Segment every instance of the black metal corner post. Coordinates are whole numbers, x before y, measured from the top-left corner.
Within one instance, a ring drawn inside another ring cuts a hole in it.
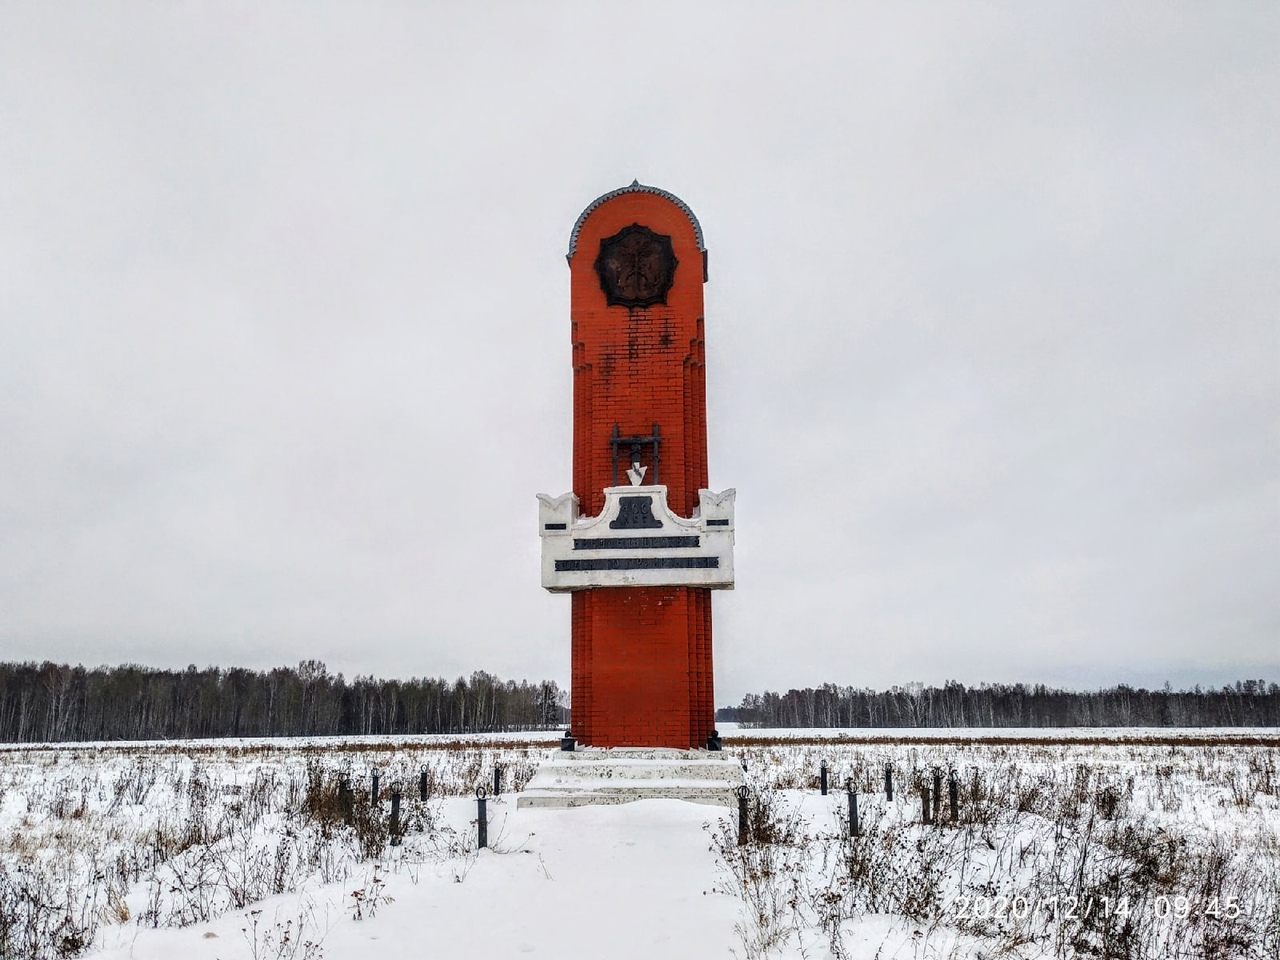
[[[845,785],[848,798],[849,824],[850,837],[860,837],[862,832],[860,824],[857,800],[857,793],[854,788],[854,782],[852,777],[846,779]]]
[[[931,822],[932,804],[931,806],[930,787],[926,784],[922,784],[921,788],[922,810],[922,823],[928,826]]]
[[[885,768],[885,795],[887,801],[893,801],[893,770],[891,764],[886,763]]]
[[[390,842],[392,846],[399,846],[402,842],[402,835],[400,819],[401,791],[399,786],[393,785],[391,792],[390,830],[391,836]]]
[[[748,787],[744,785],[737,788],[736,794],[738,799],[738,846],[747,845],[749,832],[748,817],[748,800],[750,792]]]
[[[344,817],[344,821],[348,824],[352,823],[354,806],[351,781],[349,776],[343,775],[339,784],[339,801]]]
[[[482,785],[477,787],[475,792],[478,807],[477,818],[477,844],[479,850],[487,847],[487,808],[485,787]]]
[[[495,762],[493,774],[493,795],[498,798],[501,794],[502,765]]]
[[[951,768],[949,775],[949,788],[950,816],[953,824],[958,824],[958,783],[955,769]]]
[[[420,801],[424,802],[428,800],[429,794],[429,788],[428,769],[425,764],[420,768],[419,787]]]
[[[820,795],[825,796],[828,794],[828,768],[825,758],[820,763]]]
[[[935,823],[940,826],[942,822],[941,810],[942,796],[942,786],[943,776],[941,767],[935,767],[933,775],[933,818]]]
[[[371,805],[377,806],[379,799],[379,769],[374,765],[371,769],[370,800]]]

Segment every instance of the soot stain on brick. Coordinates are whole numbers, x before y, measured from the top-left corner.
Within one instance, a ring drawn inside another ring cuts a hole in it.
[[[632,364],[640,360],[641,346],[644,332],[643,327],[649,319],[648,312],[643,309],[635,309],[630,311],[629,320],[627,326],[627,351],[628,359]]]

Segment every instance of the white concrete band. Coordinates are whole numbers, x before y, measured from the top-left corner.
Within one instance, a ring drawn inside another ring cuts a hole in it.
[[[733,589],[734,503],[736,491],[731,488],[720,493],[699,489],[699,506],[692,518],[681,518],[669,510],[666,485],[605,487],[605,504],[599,516],[582,518],[578,514],[578,498],[571,492],[555,498],[539,493],[539,531],[542,539],[542,587],[555,592],[601,587],[676,585],[721,589]]]

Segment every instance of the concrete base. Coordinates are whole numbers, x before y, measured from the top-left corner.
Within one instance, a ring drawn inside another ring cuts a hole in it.
[[[735,789],[745,783],[744,773],[738,761],[719,752],[662,748],[619,748],[585,748],[551,753],[519,796],[517,808],[536,807],[566,808],[586,805],[617,804],[652,798],[680,799],[698,803],[728,805],[736,803]]]

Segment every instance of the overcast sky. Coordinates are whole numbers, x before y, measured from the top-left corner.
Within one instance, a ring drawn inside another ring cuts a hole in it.
[[[567,239],[576,217],[596,196],[637,179],[678,194],[700,217],[711,257],[706,297],[711,487],[738,489],[737,590],[715,596],[716,702],[736,703],[745,692],[831,682],[878,687],[910,681],[1189,684],[1280,675],[1280,4],[1063,3],[13,3],[0,3],[0,659],[268,667],[314,657],[347,674],[454,676],[474,670],[569,683],[569,599],[539,589],[536,493],[570,489],[571,415]]]

